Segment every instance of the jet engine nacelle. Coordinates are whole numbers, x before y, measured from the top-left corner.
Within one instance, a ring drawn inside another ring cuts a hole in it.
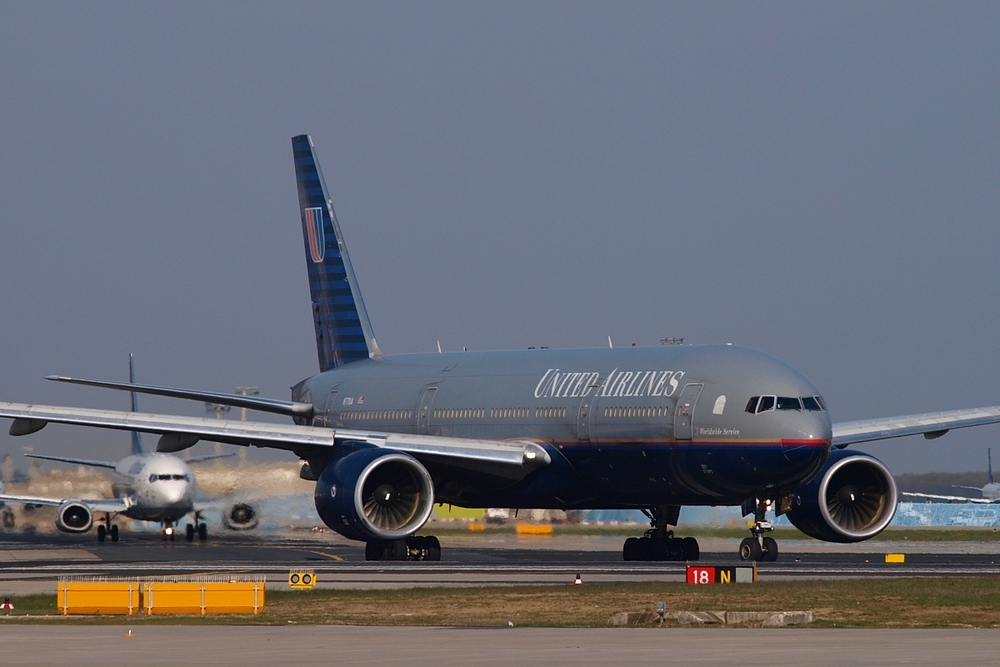
[[[430,517],[434,500],[433,482],[429,473],[415,458],[403,452],[372,448],[357,451],[342,458],[327,467],[318,478],[314,494],[315,504],[320,517],[333,530],[350,539],[366,541],[377,540],[394,540],[407,537],[419,530]]]
[[[56,518],[56,526],[61,531],[71,533],[83,533],[89,531],[93,524],[93,514],[87,506],[77,501],[67,501],[58,507]]]
[[[824,541],[846,543],[863,541],[877,535],[891,522],[897,508],[897,488],[891,474],[884,464],[867,454],[834,449],[821,473],[808,484],[793,494],[792,506],[787,515],[792,524],[807,535]]]
[[[226,528],[232,530],[249,530],[257,527],[259,520],[259,514],[255,506],[248,502],[242,501],[233,503],[224,509],[222,515],[223,523]]]

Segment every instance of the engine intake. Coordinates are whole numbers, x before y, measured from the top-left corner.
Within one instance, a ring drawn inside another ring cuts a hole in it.
[[[832,452],[822,472],[808,484],[796,492],[788,516],[791,523],[807,535],[825,541],[846,543],[862,541],[873,537],[886,528],[894,516],[897,505],[897,489],[891,474],[884,464],[868,454],[838,450]]]
[[[89,531],[93,524],[93,514],[87,506],[77,501],[68,501],[60,505],[57,511],[56,520],[56,526],[61,531],[71,533],[83,533]]]
[[[225,509],[222,515],[224,526],[230,530],[249,530],[257,527],[259,520],[259,514],[254,506],[247,502],[236,502]]]
[[[357,451],[342,458],[325,469],[317,481],[314,497],[318,513],[326,525],[347,538],[366,541],[373,540],[395,540],[411,535],[421,528],[431,515],[434,498],[433,480],[425,468],[410,455],[396,451],[371,448]]]

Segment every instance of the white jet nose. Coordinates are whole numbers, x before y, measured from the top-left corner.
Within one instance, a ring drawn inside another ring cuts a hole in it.
[[[182,482],[172,482],[174,483],[164,484],[160,490],[162,501],[167,505],[176,505],[187,499],[188,494],[187,484]]]

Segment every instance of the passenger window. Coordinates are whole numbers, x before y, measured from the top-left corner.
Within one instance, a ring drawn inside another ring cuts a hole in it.
[[[798,397],[777,397],[777,410],[794,410],[801,411],[802,407]]]
[[[819,403],[813,395],[808,397],[802,397],[802,401],[804,409],[808,411],[821,411],[822,409]]]
[[[749,399],[745,407],[745,411],[752,414],[756,412],[760,396],[754,396]]]
[[[773,410],[775,406],[775,396],[762,396],[760,399],[757,410],[758,413]]]

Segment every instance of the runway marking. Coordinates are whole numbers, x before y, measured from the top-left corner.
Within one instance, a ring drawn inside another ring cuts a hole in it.
[[[344,558],[340,556],[323,552],[308,550],[304,550],[309,553],[328,558],[332,560],[341,562],[344,561]]]

